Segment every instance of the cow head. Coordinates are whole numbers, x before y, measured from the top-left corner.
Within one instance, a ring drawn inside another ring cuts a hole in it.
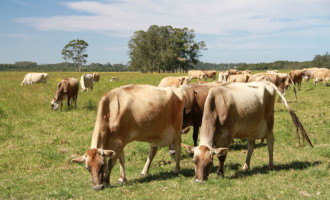
[[[188,145],[182,144],[182,146],[188,150],[188,152],[193,154],[193,160],[195,167],[195,181],[198,182],[202,182],[206,180],[207,180],[213,161],[213,155],[220,156],[224,155],[228,152],[228,148],[217,148],[215,149],[205,145],[201,145],[196,147],[193,147]]]
[[[59,106],[59,103],[61,102],[57,101],[56,100],[54,97],[50,103],[51,103],[51,109],[53,110],[57,110]]]
[[[106,157],[112,158],[116,153],[115,152],[111,150],[95,149],[89,149],[86,153],[85,155],[76,158],[71,161],[75,163],[80,163],[84,164],[84,167],[90,172],[91,178],[93,185],[93,189],[97,191],[103,189],[104,187],[104,181],[105,175],[107,171],[106,160],[105,156]]]

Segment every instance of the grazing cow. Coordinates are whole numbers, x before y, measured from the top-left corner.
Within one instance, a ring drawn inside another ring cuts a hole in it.
[[[288,87],[290,83],[290,78],[287,74],[283,73],[258,73],[251,76],[250,77],[248,81],[248,82],[259,81],[269,81],[276,85],[278,87],[282,94],[285,94],[285,91]]]
[[[48,75],[48,73],[29,73],[25,75],[23,80],[21,84],[21,85],[37,83],[47,83]]]
[[[314,72],[318,69],[320,68],[304,68],[303,70],[302,68],[303,77],[308,83],[309,79],[314,79]]]
[[[212,78],[214,81],[216,78],[216,71],[214,70],[204,70],[206,78]]]
[[[93,89],[93,85],[94,79],[93,74],[84,74],[81,76],[80,83],[82,92],[89,90],[92,90]]]
[[[293,70],[289,72],[289,75],[294,85],[298,84],[296,85],[298,85],[298,90],[302,89],[301,88],[302,77],[303,75],[303,70]]]
[[[198,79],[199,83],[201,83],[203,78],[207,79],[206,74],[204,71],[200,70],[190,70],[189,72],[188,70],[188,75],[190,78],[191,79]]]
[[[100,77],[99,73],[95,72],[94,74],[93,72],[93,82],[95,83],[99,81]]]
[[[314,73],[314,86],[315,86],[317,82],[322,81],[323,81],[323,85],[324,83],[325,87],[330,79],[330,70],[326,68],[321,68],[317,69]]]
[[[250,167],[250,161],[254,148],[256,139],[267,138],[267,142],[269,154],[269,168],[273,169],[273,147],[274,139],[273,135],[274,115],[274,104],[276,91],[280,95],[291,115],[293,121],[297,129],[297,134],[299,129],[304,138],[312,145],[302,125],[296,115],[289,107],[284,97],[274,84],[266,81],[261,82],[245,83],[234,83],[215,87],[210,90],[205,102],[204,111],[202,122],[200,138],[200,144],[197,148],[182,144],[187,150],[194,153],[195,173],[195,181],[203,181],[207,179],[213,160],[213,155],[217,156],[219,160],[219,175],[224,175],[224,163],[227,155],[228,149],[231,145],[234,138],[243,139],[248,139],[248,151],[245,163],[242,170],[247,171]]]
[[[187,76],[182,76],[180,77],[166,77],[161,80],[159,85],[157,86],[162,87],[172,87],[170,86],[177,87],[181,87],[179,86],[189,84],[191,79]]]
[[[242,74],[244,73],[241,74],[229,75],[227,82],[248,82],[250,75],[251,74]]]
[[[55,93],[55,95],[51,102],[51,107],[53,110],[57,110],[60,103],[61,107],[60,109],[62,112],[62,108],[63,104],[62,101],[66,99],[67,97],[67,103],[69,110],[70,108],[71,103],[75,105],[74,106],[76,109],[76,105],[79,88],[79,84],[77,79],[73,78],[64,78],[66,79],[62,79],[58,84],[57,89]],[[72,102],[69,101],[72,99]]]
[[[151,163],[159,147],[167,146],[174,143],[176,152],[176,157],[175,174],[180,171],[181,139],[182,119],[185,95],[181,88],[167,87],[162,88],[149,85],[128,85],[114,89],[103,95],[98,107],[97,116],[92,138],[91,147],[86,154],[73,160],[73,162],[84,163],[85,167],[90,171],[95,190],[103,189],[106,184],[110,184],[110,175],[117,159],[119,158],[120,166],[120,177],[119,181],[122,182],[126,180],[125,169],[124,147],[129,143],[135,141],[147,142],[150,143],[148,159],[140,175],[147,175]],[[109,157],[108,164],[105,160],[105,157]]]

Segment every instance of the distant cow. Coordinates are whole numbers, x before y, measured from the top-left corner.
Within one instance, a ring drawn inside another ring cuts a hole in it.
[[[266,73],[279,73],[278,70],[267,70]]]
[[[250,75],[251,74],[237,74],[233,75],[229,75],[227,82],[248,82]]]
[[[174,143],[176,152],[176,159],[175,172],[178,173],[180,169],[181,141],[182,118],[184,102],[184,92],[181,88],[167,87],[159,87],[148,85],[129,85],[116,88],[104,94],[99,104],[95,125],[92,138],[91,147],[84,155],[73,160],[72,162],[83,163],[90,173],[95,190],[103,189],[104,186],[110,184],[110,174],[118,158],[120,165],[120,177],[119,181],[122,182],[126,180],[125,169],[124,147],[129,143],[135,141],[147,142],[150,143],[148,159],[140,175],[147,175],[151,163],[159,147],[167,146]],[[110,157],[107,164],[105,157]]]
[[[218,81],[223,82],[227,82],[228,81],[229,73],[228,71],[223,71],[225,72],[219,72],[219,74]]]
[[[75,109],[76,107],[76,105],[79,88],[79,84],[77,79],[73,78],[64,78],[66,79],[62,79],[58,84],[57,89],[55,93],[55,97],[53,98],[51,102],[51,106],[53,110],[57,110],[60,103],[60,109],[62,112],[62,108],[63,104],[62,101],[66,99],[67,99],[67,103],[69,110],[71,104],[74,104]],[[72,98],[72,102],[71,100]]]
[[[302,89],[301,88],[301,84],[303,75],[303,70],[293,70],[289,72],[289,75],[294,85],[298,85],[298,90]]]
[[[92,90],[93,89],[93,85],[94,79],[93,74],[83,74],[81,77],[80,82],[81,88],[83,89],[81,89],[83,92],[88,90]]]
[[[256,73],[258,74],[251,75],[248,81],[248,82],[259,81],[269,81],[276,85],[278,87],[282,94],[285,94],[285,90],[289,87],[290,83],[290,76],[289,78],[288,74],[282,73]]]
[[[305,68],[303,69],[302,70],[304,80],[305,78],[308,83],[309,79],[314,79],[314,72],[318,69],[320,68]]]
[[[47,83],[48,75],[47,73],[29,73],[25,75],[23,80],[21,84],[22,85],[26,84],[30,85],[28,84],[39,83]]]
[[[202,181],[206,180],[209,174],[213,159],[213,155],[217,156],[219,160],[219,175],[224,175],[224,163],[227,155],[228,149],[231,145],[234,138],[243,139],[248,139],[248,150],[246,160],[242,170],[248,170],[250,167],[250,161],[254,148],[256,139],[267,138],[267,142],[269,154],[269,168],[273,169],[273,148],[274,138],[273,134],[274,118],[274,109],[275,93],[277,92],[281,97],[290,113],[296,128],[300,130],[304,138],[312,145],[302,125],[296,115],[289,107],[284,97],[274,84],[266,81],[261,82],[245,83],[234,83],[215,87],[210,90],[205,102],[204,111],[202,122],[200,138],[200,144],[197,148],[186,145],[181,145],[189,151],[194,153],[195,173],[195,181]]]
[[[159,85],[157,86],[162,87],[172,87],[170,86],[176,87],[180,87],[181,85],[185,85],[190,83],[190,77],[186,76],[182,76],[180,77],[166,77],[161,80]]]
[[[93,72],[93,82],[95,83],[99,81],[100,77],[99,73],[95,72],[94,74]]]
[[[191,79],[198,79],[199,83],[202,82],[203,77],[204,78],[208,78],[206,77],[206,73],[204,71],[200,70],[190,70],[189,72],[188,70],[188,75],[190,78]]]
[[[211,79],[216,80],[216,71],[214,70],[204,70],[205,73],[205,77],[208,78],[213,78]]]
[[[330,70],[326,68],[321,68],[317,69],[314,73],[314,86],[315,86],[317,82],[322,81],[324,85],[328,85],[327,84],[330,79]]]

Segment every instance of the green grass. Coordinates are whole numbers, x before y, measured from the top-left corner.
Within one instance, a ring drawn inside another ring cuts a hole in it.
[[[174,158],[170,157],[167,148],[160,149],[152,164],[149,176],[143,178],[139,175],[144,165],[148,152],[148,144],[136,142],[130,144],[125,148],[127,174],[128,182],[123,185],[117,183],[119,176],[119,165],[115,166],[111,177],[112,187],[98,192],[93,191],[88,172],[81,166],[70,162],[72,158],[81,155],[89,148],[93,129],[95,121],[98,102],[105,92],[119,86],[133,83],[158,85],[162,77],[185,74],[163,74],[151,73],[145,74],[129,72],[121,73],[101,73],[101,81],[95,85],[93,92],[78,93],[77,109],[68,110],[65,100],[62,111],[50,111],[50,102],[54,95],[57,82],[64,77],[80,77],[82,73],[68,72],[50,72],[47,84],[28,85],[20,86],[25,73],[21,72],[0,72],[0,199],[182,199],[328,199],[330,194],[330,88],[319,84],[315,88],[312,83],[303,83],[296,100],[291,89],[286,95],[290,105],[296,112],[316,148],[311,148],[305,143],[298,147],[291,119],[283,104],[276,103],[274,132],[275,140],[274,160],[275,170],[270,172],[267,168],[268,154],[266,145],[258,142],[251,163],[252,170],[245,173],[240,170],[244,162],[246,154],[246,142],[237,140],[228,155],[226,163],[225,179],[216,176],[217,164],[216,160],[208,181],[202,185],[193,181],[194,172],[192,160],[183,149],[180,175],[173,174],[174,166]],[[191,132],[183,136],[183,142],[193,145]],[[114,82],[108,81],[113,76],[118,77],[120,81]]]

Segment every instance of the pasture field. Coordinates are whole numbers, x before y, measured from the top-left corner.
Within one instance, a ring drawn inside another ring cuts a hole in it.
[[[51,111],[50,102],[54,95],[57,83],[61,78],[70,77],[75,77],[79,79],[82,73],[74,72],[49,72],[48,84],[40,84],[19,86],[26,72],[0,72],[0,199],[330,199],[330,87],[323,86],[320,82],[315,88],[311,82],[304,82],[296,100],[291,89],[287,92],[286,97],[290,105],[296,112],[314,145],[313,149],[306,143],[298,147],[294,128],[289,114],[283,104],[275,103],[275,119],[274,134],[275,138],[274,157],[275,170],[268,171],[268,152],[266,144],[261,144],[258,140],[251,162],[251,170],[245,173],[241,171],[247,153],[246,142],[237,139],[232,146],[225,164],[226,169],[224,178],[217,177],[216,172],[218,163],[216,157],[208,181],[204,183],[194,183],[194,166],[191,158],[182,148],[181,172],[178,176],[174,174],[174,159],[168,155],[168,148],[160,148],[151,166],[149,175],[141,178],[140,174],[148,154],[148,143],[132,142],[126,148],[126,166],[128,182],[122,185],[117,183],[119,176],[119,163],[114,168],[111,178],[112,187],[96,192],[92,188],[88,171],[80,165],[71,163],[72,159],[83,154],[90,147],[91,137],[95,121],[98,102],[106,91],[119,86],[133,83],[157,85],[164,76],[178,76],[184,74],[164,74],[150,73],[144,74],[131,72],[113,73],[100,73],[101,77],[100,82],[96,83],[92,92],[78,93],[77,109],[68,110],[65,100],[63,111]],[[192,131],[183,136],[183,142],[192,145]],[[120,81],[114,82],[107,81],[113,76],[118,77]]]

